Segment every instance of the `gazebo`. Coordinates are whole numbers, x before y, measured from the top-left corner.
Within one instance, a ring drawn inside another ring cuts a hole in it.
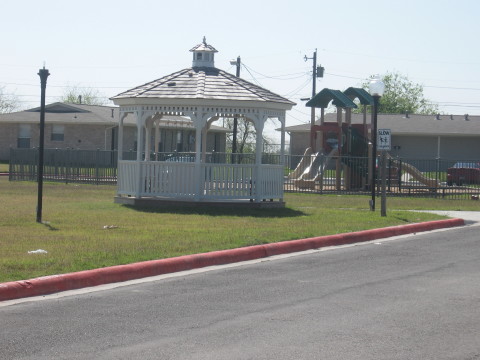
[[[115,104],[119,106],[118,169],[117,195],[114,202],[135,205],[153,205],[173,202],[247,204],[254,206],[283,206],[285,127],[286,111],[296,104],[287,99],[215,67],[214,56],[217,50],[206,42],[204,37],[203,42],[190,50],[193,54],[192,67],[181,70],[161,78],[121,93],[111,98]],[[206,138],[210,125],[221,118],[242,118],[253,122],[256,131],[255,162],[251,164],[239,164],[217,163],[207,161]],[[181,119],[190,119],[195,129],[194,147],[196,157],[183,161],[152,161],[150,154],[158,151],[159,124],[163,116],[177,116]],[[277,119],[281,124],[281,145],[280,160],[278,164],[262,164],[263,134],[265,122],[270,118]],[[137,135],[137,151],[135,160],[126,160],[122,159],[123,147],[123,124],[125,119],[130,113],[136,119]]]

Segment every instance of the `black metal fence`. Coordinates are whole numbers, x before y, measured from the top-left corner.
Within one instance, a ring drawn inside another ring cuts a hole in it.
[[[371,162],[367,157],[358,157],[327,155],[297,156],[285,155],[285,179],[284,188],[286,192],[298,192],[324,194],[371,194],[370,172]],[[471,162],[471,160],[415,159],[387,158],[385,166],[386,191],[389,196],[416,196],[464,199],[480,196],[480,181],[462,185],[454,183],[450,187],[446,172],[457,162]],[[83,150],[45,149],[44,160],[44,180],[48,181],[73,182],[95,184],[116,184],[118,151],[100,150],[93,151]],[[14,181],[26,180],[31,181],[37,180],[38,149],[11,149],[9,171],[9,180]],[[250,164],[255,162],[255,154],[207,153],[205,161],[211,163],[227,163]],[[195,153],[158,153],[149,155],[152,161],[194,161]],[[280,154],[271,154],[263,153],[262,164],[281,164]],[[377,161],[376,174],[376,188],[379,193],[382,174],[380,161]],[[123,152],[123,159],[132,160],[136,158],[136,152]]]
[[[109,184],[116,183],[117,177],[117,152],[99,150],[95,151],[83,150],[55,149],[45,149],[44,154],[44,180],[49,181],[59,181],[67,183],[71,182],[97,184]],[[9,174],[9,180],[14,181],[33,181],[37,180],[38,161],[38,149],[10,149]]]
[[[310,156],[289,156],[287,168],[289,172],[286,178],[284,189],[288,192],[300,192],[326,194],[362,194],[367,195],[371,194],[371,159],[364,157],[314,155]],[[448,169],[452,168],[457,162],[474,162],[470,160],[432,159],[416,159],[386,158],[385,165],[385,177],[386,191],[389,196],[411,196],[436,197],[450,199],[464,199],[477,198],[480,193],[480,175],[477,180],[466,184],[452,181],[447,178]],[[379,195],[382,177],[382,164],[379,157],[376,163],[375,174],[376,191]]]

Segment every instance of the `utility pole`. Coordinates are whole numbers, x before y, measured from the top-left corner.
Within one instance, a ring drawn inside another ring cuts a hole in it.
[[[238,119],[235,115],[234,117],[233,128],[232,150],[232,163],[235,163],[235,155],[237,151],[237,135]],[[231,65],[236,65],[236,76],[240,78],[240,76],[241,59],[239,55],[236,60],[229,61]]]
[[[38,74],[41,80],[41,101],[40,124],[39,154],[38,165],[37,177],[38,183],[38,193],[37,212],[36,221],[41,224],[42,220],[42,208],[43,186],[43,178],[44,156],[44,139],[45,117],[45,99],[46,87],[47,79],[50,74],[48,70],[44,65],[43,69],[40,69]]]
[[[317,66],[317,50],[316,48],[314,52],[312,58],[308,58],[305,54],[304,59],[306,61],[311,59],[313,60],[312,81],[312,99],[316,94],[316,88]],[[313,152],[315,153],[315,133],[313,129],[313,127],[315,124],[315,108],[313,105],[311,108],[311,121],[310,142],[310,148],[311,146]]]

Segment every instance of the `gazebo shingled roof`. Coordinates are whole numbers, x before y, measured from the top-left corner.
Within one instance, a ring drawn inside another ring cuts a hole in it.
[[[286,104],[291,106],[295,104],[289,100],[268,90],[233,75],[217,68],[207,67],[193,67],[184,69],[150,82],[128,90],[113,97],[112,100],[127,98],[155,98],[178,99],[204,99],[217,100],[270,102]]]

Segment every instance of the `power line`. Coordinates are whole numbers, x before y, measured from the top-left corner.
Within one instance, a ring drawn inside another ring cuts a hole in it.
[[[367,80],[367,78],[362,78],[349,76],[336,74],[328,72],[326,72],[324,73],[332,76],[346,78],[358,80]]]
[[[87,86],[81,86],[61,85],[48,85],[48,87],[59,88],[66,88],[87,89],[123,89],[127,87],[128,86],[97,86],[93,87]],[[0,84],[5,85],[25,86],[38,87],[38,84],[20,83],[11,83],[3,82]]]
[[[285,95],[283,96],[286,97],[292,97],[300,93],[304,88],[310,84],[311,80],[310,78],[307,78],[304,83],[295,89],[291,91]]]
[[[265,78],[277,80],[291,80],[301,78],[305,76],[306,74],[305,72],[301,72],[295,73],[285,74],[281,75],[273,76],[266,75],[249,68],[251,72],[253,72]],[[246,66],[244,63],[243,65],[246,67]],[[290,76],[294,76],[295,77],[290,77]]]
[[[259,86],[263,87],[263,86],[253,75],[250,71],[248,67],[242,62],[242,65],[245,69],[250,75],[254,82],[256,82]]]
[[[480,88],[466,88],[452,87],[434,86],[425,85],[422,87],[429,88],[437,88],[441,89],[458,90],[467,90],[480,91]]]

